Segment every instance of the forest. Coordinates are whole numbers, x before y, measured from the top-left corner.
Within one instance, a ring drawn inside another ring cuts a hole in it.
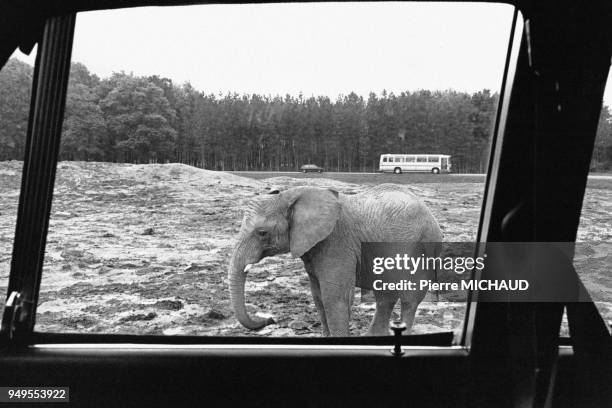
[[[235,171],[245,170],[294,171],[305,163],[314,163],[330,171],[368,172],[377,170],[380,153],[436,153],[452,155],[453,172],[481,173],[486,171],[489,145],[499,94],[486,89],[471,94],[453,90],[423,90],[394,93],[370,93],[367,98],[353,93],[332,98],[325,96],[239,94],[235,93],[215,94],[196,89],[188,83],[176,84],[170,79],[157,76],[138,76],[123,72],[113,73],[109,78],[99,78],[80,63],[72,63],[66,105],[60,159],[128,163],[155,163],[178,162],[212,170]],[[13,58],[0,72],[0,160],[23,160],[33,71],[29,64]],[[608,106],[603,106],[591,169],[601,171],[612,168],[612,118]]]

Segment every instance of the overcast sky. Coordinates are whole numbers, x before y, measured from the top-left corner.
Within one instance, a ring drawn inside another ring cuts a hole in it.
[[[77,20],[72,60],[81,62],[102,78],[118,71],[132,72],[136,75],[158,75],[171,78],[175,83],[190,82],[198,90],[215,93],[231,91],[240,93],[326,95],[332,97],[354,91],[365,96],[372,91],[379,93],[384,89],[398,93],[405,90],[430,89],[452,89],[471,92],[485,88],[499,91],[513,11],[512,6],[496,4],[403,3],[312,3],[308,4],[236,5],[213,5],[157,8],[157,7],[79,13]],[[605,100],[609,103],[612,93],[609,89]]]

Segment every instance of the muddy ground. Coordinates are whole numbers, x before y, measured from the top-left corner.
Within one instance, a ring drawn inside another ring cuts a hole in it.
[[[59,163],[39,302],[36,330],[47,332],[281,336],[311,336],[320,334],[319,319],[311,298],[308,280],[300,260],[291,259],[288,255],[265,259],[249,271],[247,286],[248,310],[275,317],[277,323],[254,333],[245,329],[233,318],[226,283],[228,259],[240,225],[242,207],[245,201],[272,186],[286,187],[308,185],[331,187],[346,194],[358,192],[381,180],[366,177],[348,182],[325,177],[294,178],[285,176],[256,179],[226,173],[203,170],[179,164],[143,165],[73,162]],[[475,241],[484,184],[459,178],[449,181],[420,182],[412,185],[412,190],[429,205],[444,231],[446,241]],[[590,241],[588,259],[596,260],[597,269],[580,272],[608,319],[612,319],[610,263],[612,228],[612,186],[588,189],[579,239]],[[6,291],[20,183],[21,162],[0,162],[0,291]],[[460,329],[465,313],[465,303],[451,302],[442,295],[439,301],[423,302],[418,310],[413,334]],[[366,331],[374,309],[373,303],[360,302],[357,294],[351,324],[352,334],[357,335]],[[398,181],[397,176],[389,175],[385,182]],[[402,185],[411,176],[403,174]]]

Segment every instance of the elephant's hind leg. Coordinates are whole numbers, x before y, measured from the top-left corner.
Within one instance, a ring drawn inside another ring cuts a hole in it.
[[[396,298],[377,296],[376,303],[376,309],[375,314],[368,331],[366,335],[371,336],[383,336],[389,334],[389,321],[394,307],[398,299]]]
[[[412,327],[419,302],[411,301],[401,301],[401,319],[406,325],[407,329],[404,334],[408,334]]]

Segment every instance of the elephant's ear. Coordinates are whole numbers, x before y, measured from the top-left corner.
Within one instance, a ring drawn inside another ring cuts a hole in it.
[[[337,195],[328,190],[313,188],[301,189],[290,197],[290,209],[289,213],[290,235],[290,250],[294,258],[300,257],[318,243],[328,237],[334,229],[340,214],[340,205]]]

